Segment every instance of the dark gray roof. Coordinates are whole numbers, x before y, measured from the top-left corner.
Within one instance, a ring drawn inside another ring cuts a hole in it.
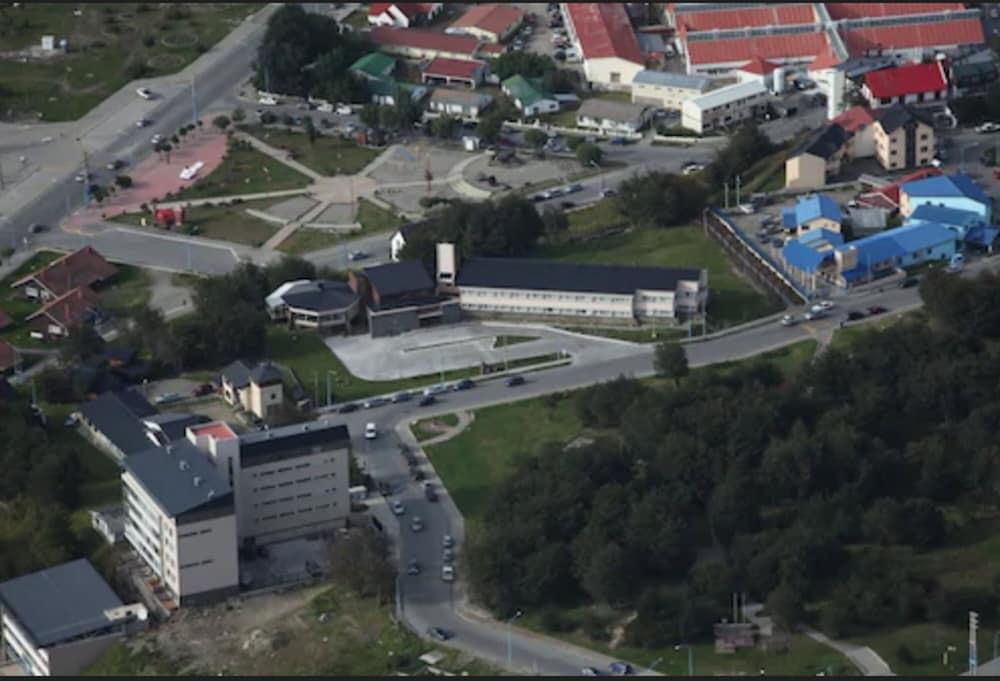
[[[290,307],[315,311],[341,310],[349,307],[358,300],[358,296],[347,283],[327,280],[314,281],[312,286],[303,287],[283,296],[284,303]]]
[[[891,134],[899,128],[912,121],[921,122],[929,126],[933,127],[933,120],[930,115],[925,112],[902,103],[897,102],[890,107],[879,113],[877,119],[886,134]]]
[[[85,421],[107,438],[126,455],[149,448],[152,444],[141,422],[143,418],[156,414],[157,410],[139,393],[134,388],[118,392],[108,392],[91,401],[81,405],[80,412]]]
[[[251,381],[259,385],[281,382],[282,378],[280,371],[268,362],[260,363],[251,366],[242,360],[236,360],[221,370],[221,374],[223,378],[237,388],[243,388],[249,385]]]
[[[841,149],[850,137],[849,133],[837,123],[832,123],[811,137],[791,154],[794,156],[806,153],[825,159],[831,158],[837,151]]]
[[[242,467],[250,467],[325,450],[350,446],[350,438],[347,426],[343,424],[335,424],[325,421],[316,421],[249,433],[240,436],[240,454]]]
[[[420,261],[403,261],[363,268],[364,274],[374,289],[378,291],[380,296],[390,296],[433,289],[435,284]]]
[[[269,362],[257,364],[250,372],[250,380],[258,385],[268,385],[282,382],[283,378],[281,372]]]
[[[222,369],[220,373],[225,380],[237,388],[243,388],[250,384],[250,368],[241,360],[236,360]]]
[[[555,290],[619,294],[631,294],[638,290],[675,290],[678,282],[682,280],[698,281],[701,274],[701,270],[689,268],[672,268],[585,264],[552,261],[536,259],[492,258],[469,258],[463,261],[456,281],[459,287],[464,286],[536,290]]]
[[[86,558],[70,562],[9,580],[0,584],[0,601],[5,609],[11,612],[40,648],[101,630],[112,623],[104,614],[104,610],[121,607],[123,603]]]
[[[126,457],[124,465],[169,516],[177,516],[232,494],[229,485],[217,470],[207,455],[183,438],[163,447],[152,448]],[[199,484],[194,484],[197,477]]]

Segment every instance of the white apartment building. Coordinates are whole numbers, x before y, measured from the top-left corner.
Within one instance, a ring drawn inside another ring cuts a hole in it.
[[[123,639],[132,629],[144,626],[149,614],[143,604],[124,605],[86,558],[73,561],[0,583],[0,659],[13,660],[27,676],[76,676],[117,641]]]
[[[769,98],[769,92],[763,83],[755,80],[727,86],[684,101],[681,108],[681,126],[699,133],[726,126],[736,125],[745,120],[754,118],[761,113]]]
[[[632,103],[651,105],[662,109],[681,110],[684,101],[700,96],[708,90],[710,79],[704,76],[682,74],[650,70],[642,70],[635,74],[632,83]]]
[[[707,303],[708,287],[706,269],[693,269],[597,265],[508,258],[468,258],[459,263],[453,244],[438,244],[438,282],[442,289],[458,293],[462,310],[473,314],[560,317],[576,317],[627,323],[638,321],[665,321],[703,312]]]
[[[229,485],[203,453],[186,440],[179,440],[166,446],[147,450],[125,458],[122,476],[124,504],[126,509],[125,538],[163,583],[178,606],[221,599],[238,592],[238,576],[236,519],[233,494]]]

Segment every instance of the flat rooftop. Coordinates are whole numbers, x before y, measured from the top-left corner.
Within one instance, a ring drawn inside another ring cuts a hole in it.
[[[210,436],[214,439],[219,440],[237,439],[237,435],[226,423],[219,421],[209,423],[189,428],[195,436]]]

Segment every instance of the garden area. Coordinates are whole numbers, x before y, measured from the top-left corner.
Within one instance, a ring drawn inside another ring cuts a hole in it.
[[[263,7],[264,3],[84,3],[79,5],[51,3],[5,3],[0,10],[0,72],[2,110],[5,116],[10,109],[14,120],[37,114],[46,122],[76,120],[132,80],[178,72],[209,49],[246,18]],[[23,60],[14,55],[20,50],[39,48],[44,34],[68,39],[68,53]]]
[[[311,183],[311,179],[281,162],[255,149],[247,142],[230,140],[222,163],[213,171],[190,186],[185,188],[167,199],[172,200],[197,199],[252,194],[275,191],[305,188]]]
[[[207,204],[197,205],[186,209],[184,225],[173,229],[190,235],[259,247],[278,231],[280,225],[262,220],[247,213],[246,209],[254,209],[262,211],[275,204],[287,200],[286,198],[248,201],[221,202],[213,205]],[[146,218],[148,229],[163,229],[154,225],[152,213],[129,213],[116,216],[113,221],[141,227],[142,218]]]
[[[383,150],[359,145],[353,140],[344,139],[338,136],[318,134],[311,140],[306,133],[259,125],[240,127],[247,133],[273,147],[290,152],[293,159],[322,175],[327,176],[356,174],[381,154]]]
[[[331,230],[305,227],[300,228],[278,246],[278,250],[291,255],[299,255],[336,246],[343,242],[379,233],[395,231],[404,224],[403,220],[393,213],[364,198],[359,198],[355,219],[361,226],[361,230],[349,233],[338,233]]]

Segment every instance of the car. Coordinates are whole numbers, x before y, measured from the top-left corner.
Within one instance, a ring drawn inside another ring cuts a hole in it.
[[[975,128],[976,132],[983,134],[992,133],[1000,131],[1000,124],[993,122],[985,122]]]
[[[215,390],[215,386],[211,383],[202,383],[194,388],[192,391],[192,396],[196,397],[200,397],[206,395],[212,394]]]
[[[900,288],[911,288],[919,285],[919,279],[914,276],[908,276],[903,279],[899,284]]]
[[[348,259],[352,261],[356,261],[364,259],[368,257],[367,253],[358,249],[357,251],[348,251]]]
[[[335,108],[335,113],[338,115],[352,115],[353,111],[352,107],[346,104],[338,104]]]
[[[762,244],[767,244],[770,239],[770,232],[766,230],[758,232],[756,236],[758,241]]]
[[[453,563],[454,559],[454,550],[450,548],[444,548],[442,551],[442,561],[447,564]]]
[[[411,531],[416,532],[421,532],[424,528],[422,520],[419,516],[412,516],[410,525]]]
[[[618,146],[625,145],[629,142],[625,137],[615,137],[610,140],[610,144]]]
[[[609,670],[616,675],[628,675],[633,673],[633,667],[627,662],[616,661],[609,665]]]
[[[391,399],[391,403],[397,403],[409,401],[412,397],[411,393],[407,391],[401,391],[401,392],[394,394]]]
[[[376,424],[373,422],[368,422],[365,427],[364,437],[368,440],[372,440],[377,438],[378,433]]]
[[[445,534],[442,539],[442,547],[446,549],[454,547],[454,539],[451,535]]]
[[[601,191],[601,196],[604,198],[616,196],[618,193],[616,189],[612,188],[606,188]]]
[[[573,193],[578,192],[583,190],[583,185],[580,183],[573,183],[568,185],[566,189],[568,193]]]
[[[888,309],[882,306],[869,306],[867,310],[868,315],[877,315],[887,313]]]
[[[455,574],[454,567],[450,565],[443,565],[441,571],[441,576],[443,581],[448,582],[453,582],[455,578]]]
[[[91,178],[91,174],[85,171],[77,174],[74,178],[76,182],[81,183],[87,182]]]
[[[136,90],[137,95],[144,99],[149,100],[154,99],[154,94],[149,88],[141,87]]]
[[[305,560],[305,567],[307,574],[311,577],[315,578],[323,576],[323,571],[321,567],[315,562],[311,560]]]
[[[682,169],[682,175],[689,175],[704,170],[704,165],[700,164],[694,164],[686,166]]]
[[[556,50],[553,54],[553,58],[558,61],[565,61],[566,55],[564,51],[560,50]]]
[[[436,401],[436,397],[433,395],[425,395],[418,401],[418,406],[425,407],[433,405]]]
[[[508,377],[505,381],[505,385],[508,387],[513,387],[522,385],[526,382],[523,376],[517,375]]]
[[[151,144],[156,145],[162,142],[164,138],[162,134],[156,133],[151,139]]]
[[[852,310],[847,313],[846,318],[847,321],[856,321],[862,319],[866,316],[863,312],[856,310]]]
[[[405,508],[402,503],[398,500],[393,500],[391,503],[391,509],[394,515],[400,516],[405,514]]]
[[[344,414],[353,412],[358,410],[358,405],[354,403],[348,403],[343,405],[338,409],[338,413]]]
[[[33,234],[37,234],[42,232],[46,230],[45,226],[39,223],[32,223],[29,227],[29,233]]]
[[[595,668],[591,667],[583,667],[581,670],[581,676],[598,676],[600,675],[599,671]]]
[[[144,118],[140,118],[140,119],[136,121],[136,127],[141,128],[145,127],[151,124],[151,120]]]
[[[780,321],[781,325],[787,327],[793,326],[798,322],[793,315],[786,314],[782,316]]]
[[[119,159],[110,162],[106,164],[106,169],[110,171],[115,171],[125,167],[126,163],[125,161]]]
[[[388,403],[387,399],[383,397],[373,397],[363,402],[363,406],[365,409],[369,409],[378,407]]]
[[[560,207],[564,210],[569,210],[575,207],[575,202],[571,201],[560,201]]]
[[[836,306],[833,302],[829,300],[822,300],[815,305],[820,308],[827,311],[831,310]]]
[[[435,384],[424,389],[422,394],[425,396],[430,396],[437,395],[443,393],[447,391],[447,387],[442,384]]]
[[[471,389],[471,388],[475,387],[475,382],[468,378],[464,378],[458,382],[453,385],[453,390],[458,391]]]
[[[807,311],[804,316],[804,320],[811,321],[821,319],[828,315],[827,311],[815,306]]]
[[[439,627],[429,627],[427,630],[427,635],[431,638],[440,641],[446,641],[453,637],[452,633]]]
[[[427,483],[424,488],[425,497],[427,501],[434,502],[438,500],[438,496],[435,489],[431,483]]]
[[[177,401],[181,399],[180,395],[174,392],[167,392],[159,395],[155,397],[154,402],[156,404],[166,404]]]
[[[418,561],[414,559],[412,559],[408,562],[406,571],[408,575],[413,576],[419,575],[421,571],[421,567]]]
[[[270,95],[265,95],[258,98],[258,103],[267,106],[275,106],[280,102],[277,98]]]
[[[785,243],[784,237],[776,237],[771,240],[771,246],[778,248],[782,248]]]

